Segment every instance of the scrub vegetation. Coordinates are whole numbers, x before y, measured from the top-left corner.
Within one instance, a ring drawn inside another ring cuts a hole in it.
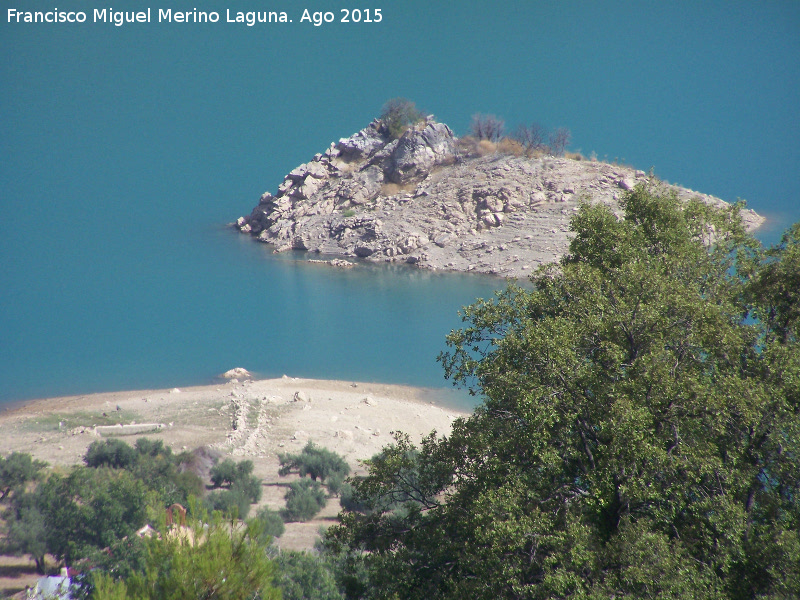
[[[469,135],[459,139],[462,149],[479,156],[496,152],[518,156],[538,157],[543,156],[565,156],[579,160],[583,157],[578,153],[565,153],[571,137],[571,132],[563,127],[550,131],[537,123],[519,125],[513,132],[507,135],[504,121],[494,115],[475,114],[472,118]]]

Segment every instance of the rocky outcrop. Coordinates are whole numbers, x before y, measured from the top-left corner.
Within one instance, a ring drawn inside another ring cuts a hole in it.
[[[241,367],[236,367],[227,371],[219,376],[221,379],[230,380],[236,379],[237,380],[251,379],[252,377],[251,373],[245,369]]]
[[[430,118],[405,132],[399,139],[392,139],[379,119],[360,132],[331,145],[327,150],[287,174],[274,195],[267,191],[249,216],[238,218],[236,228],[274,246],[277,252],[293,249],[376,261],[403,262],[426,268],[488,273],[522,278],[538,265],[556,260],[567,250],[569,220],[581,201],[604,203],[618,212],[621,195],[649,178],[644,172],[609,163],[544,156],[535,158],[491,152],[481,156],[465,151],[449,127]],[[723,200],[676,186],[670,186],[681,199],[695,198],[722,207]],[[750,229],[759,226],[764,219],[750,210],[743,214]]]

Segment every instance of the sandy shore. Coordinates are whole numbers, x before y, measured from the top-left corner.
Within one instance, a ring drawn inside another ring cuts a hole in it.
[[[130,391],[36,400],[0,412],[0,454],[7,455],[13,451],[27,452],[59,469],[80,462],[92,441],[118,435],[132,444],[139,436],[161,439],[175,451],[209,446],[237,460],[248,458],[254,462],[256,475],[264,479],[264,495],[260,504],[280,509],[289,479],[278,477],[278,452],[297,452],[310,440],[342,455],[356,472],[360,472],[359,461],[368,458],[392,441],[391,431],[404,431],[416,442],[432,430],[447,434],[454,419],[466,415],[465,411],[432,404],[438,399],[433,391],[404,386],[283,377],[279,379],[232,381],[216,385],[167,390]],[[317,520],[308,523],[288,524],[286,532],[278,541],[283,548],[310,548],[321,525],[330,525],[340,508],[334,497]]]

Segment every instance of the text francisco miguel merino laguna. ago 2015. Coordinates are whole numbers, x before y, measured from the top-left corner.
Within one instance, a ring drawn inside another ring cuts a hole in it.
[[[232,11],[226,8],[224,20],[218,11],[199,11],[195,9],[184,11],[159,8],[155,10],[149,8],[139,11],[115,11],[111,8],[95,9],[89,12],[60,10],[56,8],[50,11],[24,11],[9,7],[7,14],[7,23],[31,24],[40,23],[56,24],[77,23],[108,23],[119,27],[128,24],[157,22],[162,23],[235,23],[252,26],[258,23],[293,23],[286,11]],[[299,23],[307,23],[318,27],[325,23],[379,23],[383,20],[382,9],[341,9],[338,16],[333,12],[311,12],[304,8],[301,14],[298,9]]]

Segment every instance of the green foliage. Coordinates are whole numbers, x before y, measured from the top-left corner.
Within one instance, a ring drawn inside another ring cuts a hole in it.
[[[85,465],[95,468],[103,466],[125,469],[158,493],[162,504],[169,505],[176,503],[186,505],[190,496],[200,496],[203,492],[203,483],[199,477],[189,471],[180,471],[180,457],[174,455],[171,448],[165,447],[162,440],[155,441],[145,438],[139,438],[133,447],[118,439],[92,442],[84,458]]]
[[[229,489],[210,493],[206,499],[206,506],[211,510],[219,510],[230,516],[237,516],[241,519],[245,519],[249,513],[251,503],[259,502],[262,494],[261,480],[251,474],[254,466],[252,461],[247,460],[236,463],[229,459],[225,460],[216,464],[211,470],[211,480],[215,488],[227,485]]]
[[[456,421],[449,438],[427,437],[418,449],[404,436],[368,464],[369,476],[353,480],[354,497],[365,509],[343,513],[340,526],[330,528],[327,542],[349,572],[367,569],[370,584],[357,593],[369,598],[684,598],[786,598],[800,595],[800,348],[798,342],[798,226],[793,227],[780,246],[763,253],[743,230],[736,207],[723,211],[696,202],[682,203],[655,187],[637,187],[623,199],[623,220],[601,206],[583,206],[571,222],[575,238],[560,265],[541,268],[532,278],[533,290],[511,286],[492,301],[480,301],[464,311],[465,328],[448,335],[449,351],[440,357],[448,377],[484,398],[472,417]]]
[[[239,494],[246,498],[252,503],[256,503],[261,499],[262,491],[262,484],[260,479],[254,476],[246,476],[234,482],[230,489],[234,493]]]
[[[199,598],[217,598],[225,600],[276,600],[280,598],[280,591],[272,585],[276,569],[268,557],[265,544],[259,541],[261,537],[258,522],[244,524],[238,521],[224,521],[218,512],[207,525],[202,518],[194,518],[185,530],[174,530],[149,538],[146,542],[147,550],[144,569],[116,582],[106,573],[98,572],[95,578],[95,591],[93,598],[100,600],[139,600],[152,599],[195,600]]]
[[[150,460],[140,461],[132,473],[149,487],[157,492],[160,504],[167,506],[177,503],[186,506],[189,498],[193,496],[199,497],[204,493],[205,487],[200,477],[193,473],[188,471],[181,472],[177,466],[160,457]]]
[[[117,540],[107,548],[94,550],[83,560],[69,566],[79,572],[72,578],[72,585],[71,590],[72,596],[78,600],[93,598],[95,593],[95,574],[101,573],[113,580],[127,579],[136,572],[142,572],[146,569],[147,549],[146,540],[137,535],[133,535]]]
[[[34,560],[38,573],[45,573],[45,556],[48,551],[44,517],[33,501],[32,495],[28,494],[26,498],[16,497],[15,506],[4,514],[7,528],[4,543],[0,547],[3,553],[18,556],[29,554]]]
[[[135,443],[135,450],[139,456],[139,460],[141,463],[141,457],[148,457],[152,458],[163,457],[167,460],[171,460],[173,456],[171,447],[165,447],[162,440],[153,440],[146,438],[138,438]]]
[[[100,549],[110,546],[117,540],[132,534],[145,523],[147,487],[125,470],[78,468],[65,477],[55,474],[39,485],[32,498],[32,505],[38,510],[46,524],[45,541],[48,552],[70,564],[80,558],[87,556],[94,549]]]
[[[286,504],[285,508],[280,512],[285,522],[307,521],[313,518],[326,505],[327,501],[326,495],[320,483],[319,482],[303,478],[290,484],[290,488],[285,495]]]
[[[339,590],[334,570],[335,566],[330,560],[308,552],[283,551],[275,558],[280,575],[275,582],[282,592],[282,600],[343,600],[344,596]]]
[[[331,477],[335,478],[339,484],[350,473],[350,468],[343,457],[327,449],[316,446],[313,442],[309,441],[300,454],[279,454],[280,468],[279,475],[284,476],[296,471],[301,477],[310,476],[312,480],[324,482]]]
[[[27,483],[36,480],[40,477],[40,472],[48,463],[33,459],[28,453],[13,452],[6,458],[0,457],[0,502],[6,500],[12,492],[19,493],[23,491]]]
[[[368,510],[366,501],[365,501],[358,497],[355,489],[352,484],[348,482],[344,482],[341,487],[339,493],[339,500],[341,508],[346,511],[355,512],[365,512]]]
[[[229,490],[219,490],[210,492],[205,499],[205,506],[210,511],[219,511],[229,518],[233,518],[246,519],[249,514],[251,501],[247,495],[238,490],[231,489]]]
[[[339,495],[341,492],[345,484],[345,478],[346,476],[340,473],[335,474],[331,475],[325,480],[325,485],[331,495]]]
[[[797,341],[798,327],[800,320],[800,223],[795,223],[782,237],[780,244],[765,253],[763,264],[747,287],[747,294],[753,310],[753,315],[766,325],[769,336],[777,338],[783,345]]]
[[[346,209],[342,211],[342,215],[344,218],[348,218],[354,216],[356,214],[355,210],[351,209]]]
[[[113,438],[108,440],[98,441],[93,442],[88,448],[83,460],[86,466],[94,468],[105,466],[126,469],[131,467],[137,462],[137,454],[135,449],[120,439]]]
[[[259,521],[261,529],[261,534],[263,537],[262,542],[268,544],[270,539],[279,537],[284,534],[285,528],[284,522],[279,512],[273,510],[268,507],[262,507],[257,513],[254,519]]]
[[[236,482],[244,479],[250,476],[253,470],[253,462],[249,460],[242,461],[238,463],[234,463],[231,459],[226,459],[221,462],[216,464],[211,470],[210,474],[212,483],[215,488],[226,485],[231,486]]]
[[[395,98],[386,102],[382,109],[380,118],[389,134],[394,139],[398,138],[410,127],[423,120],[425,116],[422,112],[417,109],[415,103],[405,98]]]

